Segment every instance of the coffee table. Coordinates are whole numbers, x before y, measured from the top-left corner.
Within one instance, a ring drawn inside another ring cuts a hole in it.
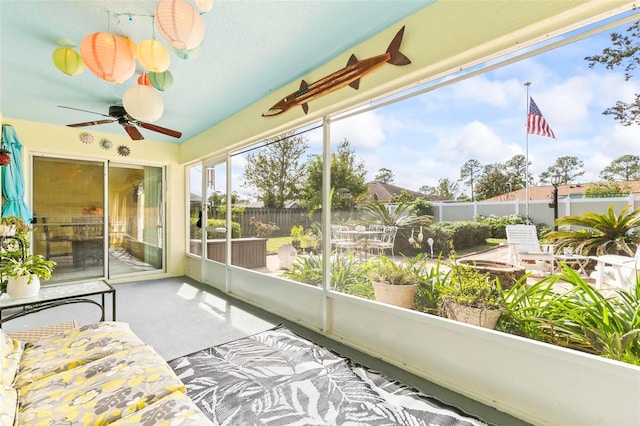
[[[29,298],[13,299],[4,294],[0,298],[0,329],[2,324],[13,319],[54,307],[77,303],[91,303],[101,308],[101,316],[100,321],[105,321],[105,297],[108,293],[112,295],[112,320],[116,321],[116,290],[109,284],[103,281],[91,281],[87,282],[42,286],[37,295]],[[18,309],[18,312],[14,312],[4,318],[2,317],[3,311]],[[101,303],[88,296],[101,295]]]

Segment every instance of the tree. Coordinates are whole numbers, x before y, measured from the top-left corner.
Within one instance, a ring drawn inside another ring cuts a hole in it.
[[[479,177],[482,171],[482,165],[478,161],[474,159],[470,159],[463,165],[460,171],[460,180],[471,188],[471,200],[475,202],[474,184]]]
[[[525,182],[527,179],[527,173],[526,156],[519,154],[514,156],[504,164],[504,168],[508,181],[511,185],[510,190],[514,191],[525,187]],[[533,182],[533,179],[531,175],[528,176],[530,186]],[[529,161],[529,166],[532,164]]]
[[[540,174],[539,179],[541,183],[551,183],[551,177],[559,173],[560,179],[559,184],[567,184],[574,180],[577,177],[584,175],[584,162],[576,157],[574,156],[563,156],[556,159],[556,162],[545,171]]]
[[[333,196],[331,202],[332,208],[349,209],[351,205],[357,203],[367,194],[368,188],[365,182],[366,171],[364,163],[356,161],[355,153],[349,142],[345,137],[339,144],[336,152],[331,153],[330,179]],[[303,195],[304,203],[309,208],[316,208],[322,205],[322,179],[323,163],[321,155],[312,155],[306,163],[307,175],[303,185]],[[349,192],[350,198],[337,196],[337,194]]]
[[[626,154],[614,160],[600,172],[600,177],[608,181],[621,180],[627,181],[640,179],[640,156],[628,154]]]
[[[601,55],[588,56],[583,59],[589,61],[589,67],[593,69],[597,63],[603,65],[610,70],[622,66],[624,67],[626,82],[632,77],[632,73],[640,63],[640,59],[637,54],[640,50],[640,21],[636,21],[631,26],[627,28],[627,35],[615,32],[610,35],[612,46],[604,49]],[[632,102],[628,104],[621,101],[617,101],[615,106],[607,108],[602,115],[612,115],[614,119],[626,126],[634,124],[640,124],[640,95],[636,93]]]
[[[375,176],[374,179],[375,180],[382,183],[392,183],[394,180],[394,173],[390,170],[385,168],[381,168]]]
[[[450,181],[448,178],[442,178],[438,180],[438,185],[434,186],[424,185],[420,187],[418,191],[422,194],[434,196],[444,198],[450,200],[454,200],[458,198],[459,190],[459,183]]]
[[[389,201],[391,203],[410,203],[416,200],[416,197],[408,192],[405,188],[401,192],[392,196]]]
[[[509,186],[509,179],[504,169],[504,165],[500,163],[494,163],[485,166],[482,174],[477,183],[476,190],[476,197],[478,200],[482,200],[497,196],[508,192]]]
[[[610,197],[615,196],[619,197],[621,196],[625,196],[632,192],[628,185],[623,187],[616,182],[605,182],[601,183],[591,183],[585,188],[584,193],[584,198]]]
[[[265,207],[284,208],[285,202],[298,199],[301,192],[301,184],[306,172],[305,166],[300,160],[308,148],[307,139],[301,136],[295,136],[290,132],[269,140],[263,148],[253,153],[249,153],[246,158],[247,164],[243,173],[243,186],[257,190],[257,198],[263,201]]]

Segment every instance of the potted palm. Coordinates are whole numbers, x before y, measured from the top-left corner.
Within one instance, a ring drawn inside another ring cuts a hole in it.
[[[413,258],[404,258],[402,262],[396,262],[392,259],[383,255],[370,261],[367,267],[367,275],[373,286],[376,300],[385,303],[410,309],[412,308],[417,288],[420,283],[424,278],[424,267],[427,259],[422,259],[422,253]]]
[[[454,258],[451,272],[438,290],[441,308],[444,315],[448,318],[474,325],[492,329],[494,328],[504,308],[501,289],[497,278],[491,278],[489,273],[483,273],[470,265],[461,265],[456,263]]]
[[[0,263],[0,273],[3,289],[5,286],[7,292],[11,298],[24,298],[36,296],[40,288],[40,279],[46,280],[50,279],[56,262],[51,260],[47,260],[41,255],[28,255],[22,258],[3,258]]]

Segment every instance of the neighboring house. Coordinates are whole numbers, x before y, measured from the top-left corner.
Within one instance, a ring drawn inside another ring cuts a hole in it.
[[[371,181],[366,183],[369,190],[369,196],[366,200],[367,202],[378,201],[384,204],[388,204],[393,196],[398,195],[403,191],[405,191],[417,198],[420,197],[428,201],[446,201],[446,198],[433,195],[423,194],[419,192],[411,190],[387,183],[376,181]]]
[[[583,198],[585,189],[589,186],[589,183],[574,183],[576,184],[558,185],[558,198],[562,199],[567,197],[576,198]],[[529,187],[529,200],[544,200],[553,198],[553,185],[545,185],[543,186],[535,186]],[[523,188],[515,191],[502,194],[482,201],[488,202],[503,201],[525,200],[527,190]],[[640,181],[621,181],[617,182],[621,188],[629,187],[631,191],[636,194],[640,193]]]

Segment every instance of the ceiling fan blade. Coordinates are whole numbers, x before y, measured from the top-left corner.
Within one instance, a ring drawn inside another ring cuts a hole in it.
[[[122,124],[123,127],[128,134],[132,140],[143,140],[144,138],[143,136],[135,126],[131,124]]]
[[[74,110],[96,114],[106,117],[110,117],[110,116],[105,114],[87,110],[71,107],[58,105],[58,107],[68,109]]]
[[[99,120],[97,121],[84,122],[80,123],[70,124],[66,125],[69,127],[82,127],[96,125],[111,123],[112,123],[117,120]]]
[[[183,134],[181,132],[162,127],[153,124],[142,122],[136,122],[140,127],[160,133],[176,138],[180,138]]]

